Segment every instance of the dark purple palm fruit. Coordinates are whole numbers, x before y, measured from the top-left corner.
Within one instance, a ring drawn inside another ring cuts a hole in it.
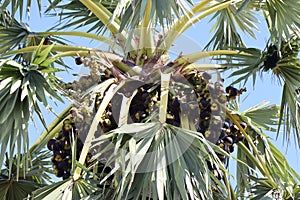
[[[44,38],[43,46],[44,45],[49,45],[50,44],[51,36],[50,35]]]
[[[80,65],[83,64],[83,58],[79,56],[75,58],[75,61],[76,65]]]
[[[225,138],[227,134],[226,135],[226,131],[222,129],[220,133],[219,139],[221,140],[221,139]]]
[[[57,169],[64,171],[66,171],[68,167],[68,160],[64,159],[66,160],[63,160],[57,164]]]
[[[277,64],[280,59],[280,55],[278,49],[276,45],[270,45],[268,48],[267,53],[265,57],[264,64],[264,68],[263,66],[264,71],[268,71],[269,69],[273,69]]]
[[[211,105],[211,109],[212,115],[219,115],[221,111],[221,106],[220,105],[216,103],[212,103]]]
[[[244,130],[247,128],[247,124],[245,122],[241,122],[240,125]]]
[[[239,94],[239,90],[238,89],[233,87],[234,86],[227,86],[225,90],[228,95],[227,94],[227,99],[230,100],[236,99],[234,98]]]
[[[59,140],[63,137],[64,137],[63,133],[64,132],[60,131],[56,133],[54,137],[55,137],[55,139]]]
[[[64,120],[62,130],[63,135],[66,137],[70,137],[70,133],[72,132],[73,127],[70,120],[69,119],[65,119],[67,120]]]
[[[83,147],[84,144],[83,143],[80,138],[77,138],[77,150],[81,151]]]
[[[63,149],[63,150],[68,151],[72,150],[71,149],[71,145],[69,141],[70,140],[65,139],[62,141]]]
[[[63,177],[62,175],[63,180],[65,180],[69,178],[71,174],[68,172],[64,172]]]
[[[54,172],[56,177],[63,177],[64,173],[64,171],[63,170],[55,169]]]
[[[230,123],[226,121],[223,123],[223,128],[225,129],[229,129],[230,127]]]
[[[207,110],[203,110],[205,111],[201,111],[200,115],[200,119],[203,120],[207,120],[209,118],[210,114],[211,113]]]
[[[203,109],[207,108],[210,104],[210,101],[204,98],[203,97],[200,101],[200,108]]]
[[[47,144],[47,148],[52,151],[56,151],[59,150],[59,145],[57,141],[58,140],[52,139],[50,139]]]
[[[236,138],[236,142],[239,142],[244,140],[244,135],[240,132],[239,131],[236,135],[237,137]],[[243,129],[244,130],[246,130],[247,126],[248,125],[244,122],[241,122],[240,125]]]

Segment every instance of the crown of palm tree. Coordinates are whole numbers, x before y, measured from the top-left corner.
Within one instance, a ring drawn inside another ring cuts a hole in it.
[[[32,1],[15,1],[5,0],[0,3],[0,109],[1,148],[0,163],[6,162],[0,174],[0,189],[3,199],[197,199],[298,199],[300,194],[299,184],[300,176],[289,165],[283,154],[278,150],[265,133],[269,131],[279,134],[283,127],[284,136],[289,142],[292,135],[300,145],[299,110],[299,69],[300,3],[292,0],[243,0],[203,0],[198,2],[178,0],[160,1],[125,0],[119,1],[98,1],[92,0],[35,2],[39,11],[59,19],[57,25],[43,32],[32,32],[24,22],[24,16],[30,17]],[[270,71],[282,85],[282,105],[268,105],[265,101],[240,113],[238,98],[246,92],[246,88],[236,88],[236,84],[252,79],[254,84],[258,73],[262,75]],[[211,30],[213,34],[204,51],[188,54],[180,53],[174,57],[169,55],[173,44],[187,29],[209,16],[214,23]],[[244,34],[255,38],[259,18],[264,20],[269,32],[269,39],[265,49],[248,48],[243,39]],[[57,73],[72,71],[66,58],[75,56],[75,62],[88,68],[88,74],[75,81],[67,82],[58,78]],[[34,119],[36,114],[46,129],[34,144],[30,147],[28,129],[30,118]],[[41,106],[55,113],[48,100],[61,101],[67,108],[48,126]],[[77,46],[66,40],[67,35],[76,38],[83,37],[98,41],[111,47],[106,49]],[[210,70],[221,73],[229,69],[233,71],[230,76],[236,80],[224,90],[221,75],[213,76]],[[231,175],[227,164],[236,159],[236,176]],[[197,62],[210,57],[220,64],[201,64]],[[53,182],[53,174],[64,179]],[[73,102],[68,107],[67,99]],[[47,6],[44,12],[42,3]]]

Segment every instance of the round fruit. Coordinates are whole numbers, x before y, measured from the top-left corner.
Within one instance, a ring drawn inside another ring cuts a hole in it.
[[[64,173],[64,171],[62,170],[55,169],[54,172],[57,177],[63,177]]]
[[[240,125],[244,130],[247,128],[247,124],[245,122],[241,122]]]
[[[47,144],[47,148],[52,151],[54,151],[59,150],[59,146],[56,140],[54,139],[50,139]]]
[[[83,63],[83,59],[81,57],[77,57],[75,58],[75,62],[77,65],[81,65]]]
[[[223,139],[226,135],[226,131],[222,130],[221,131],[219,138],[219,139]]]
[[[235,125],[231,125],[230,130],[230,131],[232,134],[236,134],[239,130],[237,126]]]
[[[233,145],[234,141],[232,137],[228,136],[227,136],[223,139],[225,143],[229,146]]]
[[[44,40],[43,45],[49,45],[50,43],[51,36],[47,36]]]
[[[243,136],[245,135],[239,134],[237,136],[237,142],[243,141],[245,137]]]
[[[202,77],[206,80],[210,80],[212,77],[212,75],[206,72],[205,71],[202,75]]]
[[[71,124],[64,124],[63,129],[64,132],[68,132],[72,130],[72,128],[73,128]]]
[[[65,172],[62,176],[63,180],[68,179],[70,177],[70,173],[69,172]]]
[[[62,138],[64,136],[62,131],[60,131],[56,133],[54,137],[58,140]]]
[[[71,148],[71,147],[70,143],[66,140],[64,142],[64,147],[63,145],[64,150],[70,150]]]
[[[63,160],[63,156],[61,151],[54,151],[53,154],[53,160],[55,160],[57,162],[61,162]]]
[[[203,98],[200,100],[201,109],[202,107],[203,109],[207,107],[208,107],[210,102]]]
[[[229,122],[225,121],[223,125],[223,128],[228,129],[230,128],[230,126]]]

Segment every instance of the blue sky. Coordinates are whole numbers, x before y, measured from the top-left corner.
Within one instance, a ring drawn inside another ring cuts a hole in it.
[[[258,78],[256,82],[255,88],[252,87],[252,83],[251,81],[246,85],[247,89],[247,93],[242,95],[241,110],[242,111],[254,105],[266,100],[271,102],[269,104],[280,104],[281,98],[282,89],[280,85],[276,81],[272,80],[270,73],[264,73],[262,79]],[[200,47],[204,47],[209,40],[211,36],[209,32],[212,22],[208,26],[208,19],[205,19],[188,30],[184,34],[185,37],[189,37],[196,41]],[[300,169],[299,165],[300,161],[300,157],[298,149],[295,146],[293,140],[290,146],[286,150],[286,144],[283,143],[281,134],[278,139],[275,143],[280,150],[285,154],[290,164],[294,169],[300,173]],[[53,18],[40,18],[34,6],[31,10],[32,11],[30,20],[28,21],[31,31],[44,31],[56,23]],[[243,35],[242,37],[245,41],[248,47],[253,47],[263,49],[265,44],[268,39],[268,33],[264,22],[262,21],[260,25],[258,25],[260,32],[256,32],[257,38],[258,39],[254,39],[249,36]],[[37,127],[31,126],[30,130],[31,138],[31,144],[36,139],[43,130],[41,125],[37,122]],[[89,46],[93,45],[94,48],[95,43],[89,43],[89,40],[77,39],[76,43],[82,46]],[[45,111],[47,122],[49,123],[56,117],[49,112]],[[70,67],[74,67],[75,72],[80,70],[80,68],[74,64],[76,63],[70,61]],[[54,109],[58,112],[64,108],[60,103],[58,106],[54,105]],[[225,85],[233,81],[233,79],[225,79]],[[269,136],[275,140],[275,134],[269,134]],[[69,77],[63,76],[64,79],[69,79]],[[227,74],[223,76],[226,78]]]

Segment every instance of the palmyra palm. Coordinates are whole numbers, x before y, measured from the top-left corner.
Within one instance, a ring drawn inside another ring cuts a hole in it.
[[[3,164],[0,183],[1,199],[33,199],[300,199],[299,174],[291,168],[284,156],[266,134],[272,132],[287,139],[287,146],[293,137],[299,147],[300,142],[299,111],[300,63],[298,59],[300,31],[300,2],[292,0],[203,0],[198,2],[178,0],[160,1],[125,0],[121,1],[100,1],[92,0],[35,2],[39,10],[30,10],[31,1],[1,1],[0,40],[0,109],[1,149],[0,160]],[[282,85],[282,99],[280,105],[268,105],[263,102],[242,112],[238,111],[239,97],[247,93],[246,89],[238,86],[253,80],[254,85],[258,74],[262,75],[271,71],[273,78]],[[212,36],[206,47],[187,54],[178,45],[174,56],[173,46],[188,28],[210,17],[214,23]],[[39,11],[51,16],[58,22],[56,26],[44,32],[32,32],[23,22],[30,13]],[[250,48],[242,41],[242,36],[249,35],[255,40],[258,18],[268,26],[269,38],[264,49]],[[29,138],[38,133],[27,132],[31,119],[40,121],[45,130],[30,147]],[[59,112],[50,106],[49,101],[55,102],[66,108],[49,124],[44,107],[54,113]],[[75,75],[71,83],[58,78],[61,74],[71,77],[76,70],[75,63],[85,69],[80,78]],[[99,47],[87,47],[80,41],[82,37],[99,42]],[[233,83],[223,82],[228,74],[235,79]],[[76,60],[70,64],[69,58]],[[203,62],[209,58],[211,63]],[[76,41],[76,46],[70,41]]]

